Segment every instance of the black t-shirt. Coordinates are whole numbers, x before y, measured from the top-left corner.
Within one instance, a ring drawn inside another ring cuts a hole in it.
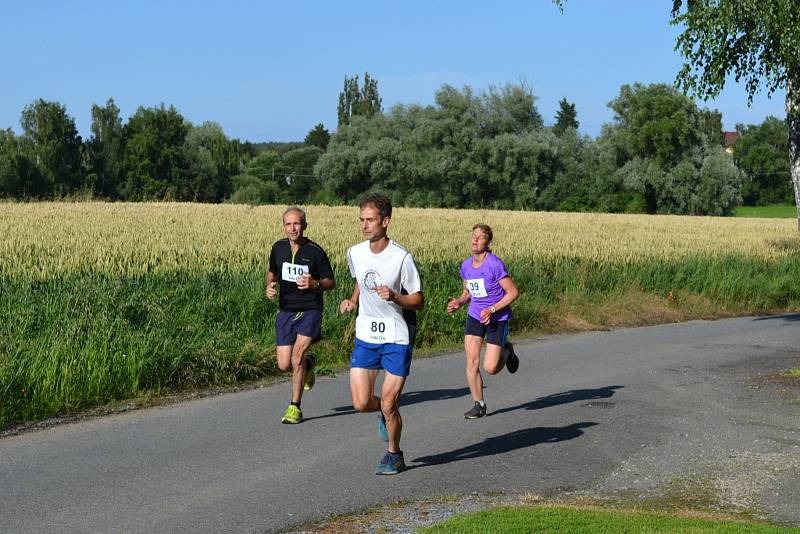
[[[305,266],[312,278],[318,280],[327,279],[334,279],[334,274],[329,260],[324,250],[317,244],[306,238],[293,257],[290,244],[287,237],[276,242],[272,247],[269,259],[269,271],[275,274],[280,287],[279,298],[279,310],[289,311],[323,310],[323,291],[314,289],[302,291],[298,289],[296,282],[288,281],[287,277],[295,276],[300,272],[300,268],[294,266]]]

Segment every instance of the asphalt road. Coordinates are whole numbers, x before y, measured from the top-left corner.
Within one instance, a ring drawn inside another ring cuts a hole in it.
[[[352,412],[346,373],[336,378],[321,378],[302,403],[306,420],[297,426],[279,424],[290,393],[288,383],[121,414],[0,439],[0,532],[248,532],[273,531],[334,515],[401,500],[471,492],[533,492],[549,495],[571,492],[654,492],[671,480],[713,476],[712,486],[733,504],[754,506],[772,519],[800,523],[800,467],[788,460],[800,457],[800,403],[758,377],[800,365],[800,314],[691,323],[543,338],[515,343],[522,362],[518,373],[485,378],[488,417],[467,421],[461,416],[471,405],[460,351],[415,361],[401,402],[405,428],[402,444],[409,470],[399,475],[379,477],[372,473],[385,448],[377,435],[375,415]],[[766,482],[755,484],[751,470],[770,469]]]

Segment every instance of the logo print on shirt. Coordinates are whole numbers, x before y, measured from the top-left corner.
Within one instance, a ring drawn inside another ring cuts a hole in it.
[[[381,285],[381,279],[380,275],[377,271],[373,270],[369,270],[364,273],[363,277],[362,282],[363,287],[370,291],[375,292],[377,287]]]

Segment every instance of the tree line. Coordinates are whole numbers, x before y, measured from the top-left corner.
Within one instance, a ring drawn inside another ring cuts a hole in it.
[[[757,204],[791,201],[786,122],[770,117],[760,125],[739,126],[732,157],[724,151],[720,113],[699,108],[694,101],[667,84],[624,85],[609,106],[615,114],[596,139],[578,133],[579,117],[575,105],[562,98],[553,126],[545,126],[532,89],[524,84],[508,84],[476,93],[468,86],[460,89],[445,85],[436,92],[434,105],[398,105],[383,111],[377,81],[365,73],[363,85],[357,77],[346,77],[338,104],[338,127],[332,136],[322,123],[314,126],[302,142],[256,144],[228,138],[217,123],[190,124],[173,106],[139,107],[124,125],[113,99],[92,107],[91,137],[83,141],[63,105],[38,99],[23,109],[20,121],[22,135],[0,130],[0,197],[19,199],[48,199],[80,194],[113,200],[169,200],[203,202],[280,203],[352,203],[367,189],[383,190],[399,205],[442,207],[478,207],[539,210],[675,213],[727,215],[740,203]]]
[[[173,106],[139,107],[124,125],[119,110],[112,98],[102,106],[95,104],[91,110],[91,136],[85,140],[79,136],[74,120],[60,103],[38,99],[23,109],[20,121],[23,133],[17,137],[11,129],[0,130],[0,197],[19,199],[48,199],[87,194],[103,199],[132,201],[167,200],[202,202],[220,202],[230,198],[238,176],[259,153],[267,152],[283,155],[290,166],[298,159],[296,153],[312,143],[321,143],[319,136],[320,124],[310,132],[306,143],[251,143],[228,138],[218,124],[211,122],[195,125],[186,120]]]

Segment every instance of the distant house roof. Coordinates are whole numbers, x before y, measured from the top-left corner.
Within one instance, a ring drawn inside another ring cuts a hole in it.
[[[729,132],[723,132],[724,138],[724,147],[726,148],[730,147],[734,144],[737,139],[739,134],[734,131]]]

